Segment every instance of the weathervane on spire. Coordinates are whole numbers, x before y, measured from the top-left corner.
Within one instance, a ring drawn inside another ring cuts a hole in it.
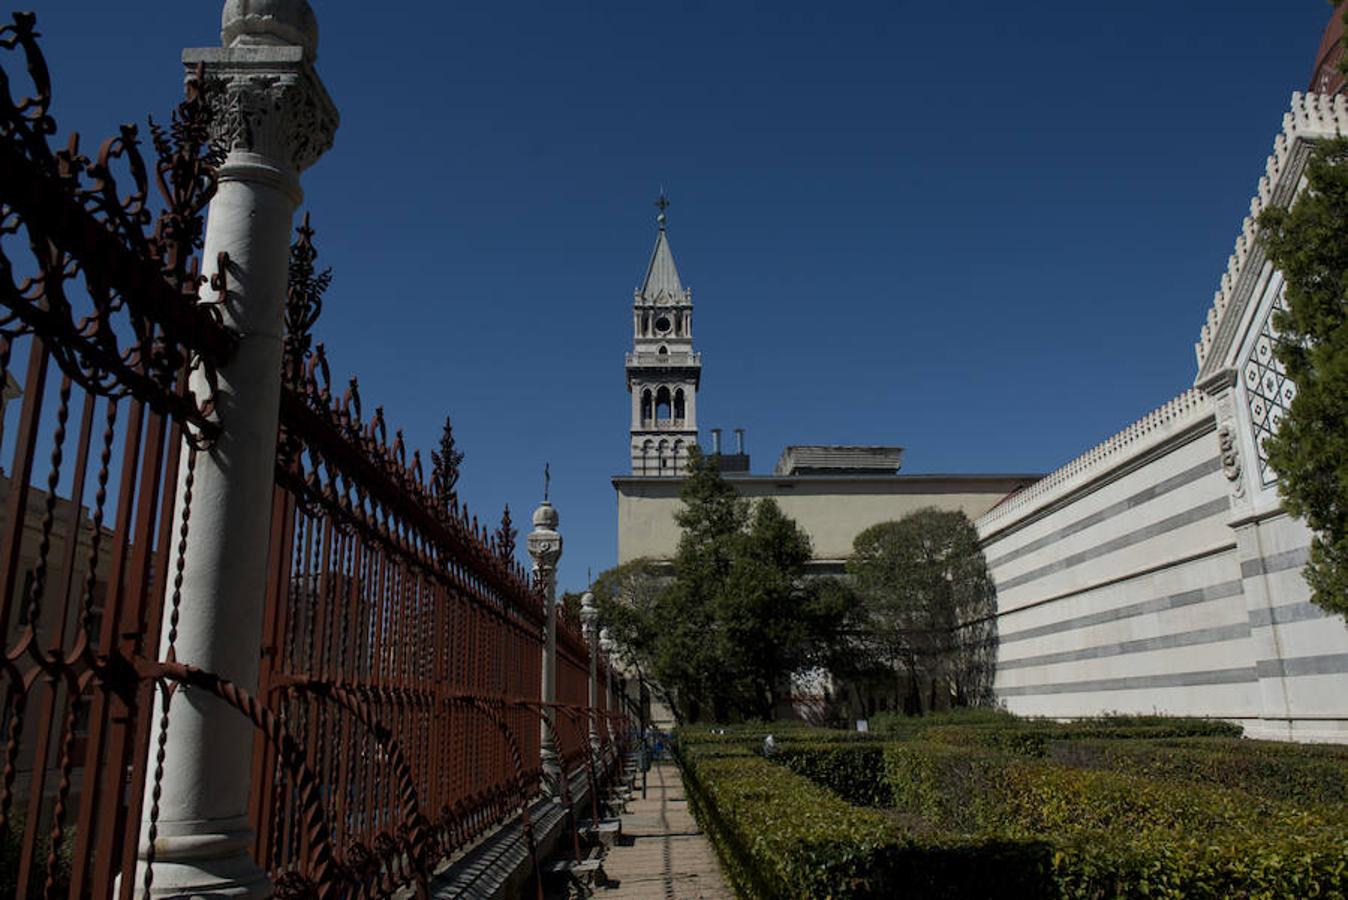
[[[662,187],[659,197],[654,204],[659,209],[659,214],[657,218],[657,222],[661,230],[664,230],[667,219],[665,212],[670,203]]]
[[[544,502],[548,502],[550,490],[550,463],[545,463],[545,479]]]

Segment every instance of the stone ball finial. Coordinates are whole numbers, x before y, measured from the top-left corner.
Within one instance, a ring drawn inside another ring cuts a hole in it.
[[[267,45],[290,45],[303,47],[310,62],[316,61],[319,32],[316,17],[307,0],[226,0],[222,14],[221,42],[224,47]]]
[[[533,514],[532,521],[535,528],[555,530],[559,522],[559,516],[555,508],[547,501],[543,501],[536,509]]]

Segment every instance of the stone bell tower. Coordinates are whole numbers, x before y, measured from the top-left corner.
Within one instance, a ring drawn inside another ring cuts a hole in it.
[[[642,286],[635,291],[633,308],[634,350],[626,355],[626,378],[631,400],[630,454],[632,476],[680,476],[685,470],[689,449],[697,443],[696,396],[700,381],[701,357],[692,350],[692,292],[681,285],[666,233],[668,200],[662,195],[655,205],[659,208],[657,239]]]

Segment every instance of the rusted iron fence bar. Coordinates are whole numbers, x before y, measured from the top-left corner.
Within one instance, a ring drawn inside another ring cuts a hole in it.
[[[149,128],[155,159],[145,160],[139,129],[126,125],[91,157],[84,154],[77,135],[53,150],[52,90],[32,15],[18,14],[0,30],[0,50],[22,57],[27,86],[19,89],[5,67],[0,77],[0,419],[16,425],[3,444],[8,451],[0,546],[0,634],[4,639],[3,778],[0,782],[0,896],[109,896],[117,872],[133,850],[145,774],[146,703],[153,686],[138,675],[134,661],[156,653],[171,528],[167,514],[179,462],[180,430],[185,425],[209,441],[211,399],[186,389],[188,372],[194,365],[208,371],[228,358],[235,340],[206,306],[198,305],[202,211],[216,189],[204,82],[195,79],[168,125]],[[157,217],[150,209],[152,188],[164,203]],[[17,399],[18,415],[3,415],[3,407]]]
[[[251,729],[250,856],[284,896],[384,896],[404,886],[425,893],[433,867],[498,824],[520,815],[534,850],[529,807],[542,793],[541,732],[557,743],[565,775],[561,798],[570,804],[569,779],[583,770],[597,816],[604,773],[627,729],[611,726],[615,710],[589,708],[589,649],[574,622],[559,622],[556,703],[541,696],[545,595],[517,562],[509,516],[492,535],[455,496],[456,460],[438,457],[429,474],[378,410],[366,416],[355,380],[335,391],[325,351],[309,339],[329,276],[314,269],[316,253],[307,219],[292,249],[270,535],[255,692],[179,656],[180,636],[192,627],[193,485],[217,435],[215,371],[231,364],[239,339],[203,298],[223,302],[230,290],[228,257],[212,258],[212,283],[200,278],[204,210],[216,191],[221,152],[211,143],[213,76],[200,69],[168,124],[149,129],[155,159],[143,158],[137,128],[126,126],[91,159],[76,138],[52,150],[51,90],[32,15],[18,15],[0,30],[0,56],[21,56],[29,87],[21,91],[0,66],[0,450],[8,454],[0,497],[0,682],[4,703],[0,725],[0,896],[101,898],[155,889],[161,804],[168,805],[182,746],[173,742],[174,699],[187,691],[211,697]],[[590,717],[602,720],[600,748],[589,744]],[[163,201],[158,215],[149,211],[152,186]]]

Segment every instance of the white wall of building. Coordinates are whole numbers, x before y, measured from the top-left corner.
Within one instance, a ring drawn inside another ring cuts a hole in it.
[[[1274,361],[1270,315],[1281,299],[1281,279],[1264,258],[1255,221],[1263,208],[1291,203],[1315,140],[1348,130],[1348,101],[1342,96],[1295,95],[1196,349],[1199,371],[1194,388],[977,519],[998,593],[999,659],[996,686],[999,697],[1015,713],[1063,717],[1115,711],[1213,716],[1241,720],[1250,736],[1348,741],[1348,625],[1311,604],[1302,573],[1311,537],[1304,524],[1284,513],[1260,445],[1295,392]]]

